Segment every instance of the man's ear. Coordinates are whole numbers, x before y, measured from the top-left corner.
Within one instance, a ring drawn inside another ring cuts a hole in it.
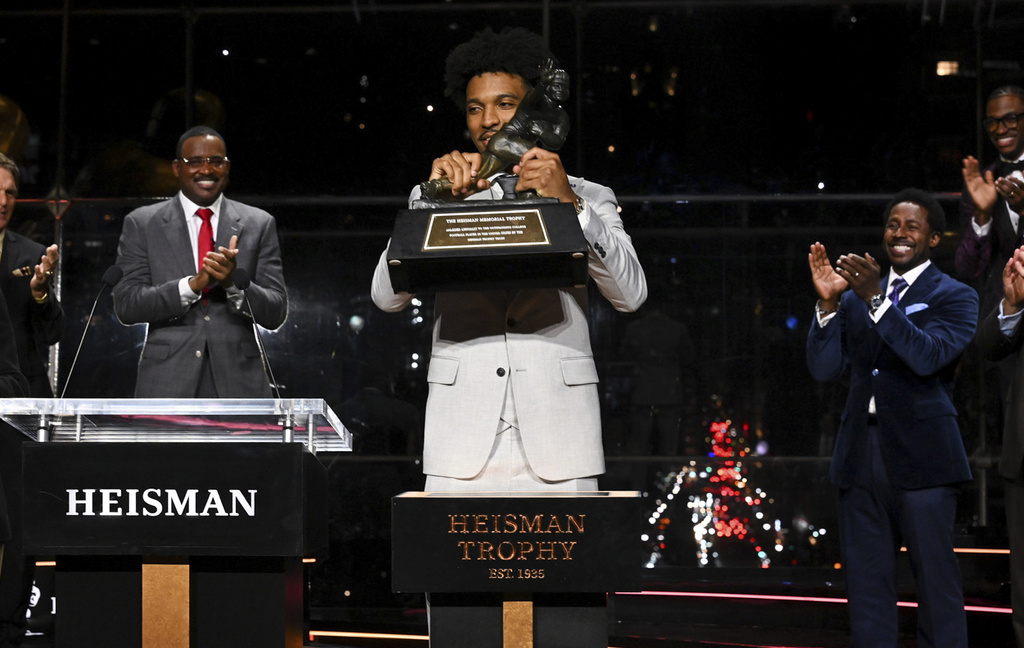
[[[942,236],[942,232],[932,232],[929,237],[929,247],[934,248],[938,246],[941,241]]]

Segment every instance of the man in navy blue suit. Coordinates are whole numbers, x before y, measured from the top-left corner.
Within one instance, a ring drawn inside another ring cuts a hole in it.
[[[818,299],[807,343],[807,360],[811,374],[818,382],[838,379],[849,368],[850,386],[831,463],[830,476],[839,489],[838,511],[853,647],[896,647],[898,638],[896,558],[903,544],[907,549],[917,586],[919,647],[964,647],[968,646],[961,577],[952,542],[959,485],[972,479],[951,396],[954,372],[960,356],[972,339],[978,319],[978,293],[940,271],[929,259],[946,226],[940,203],[923,191],[905,188],[885,207],[883,244],[892,269],[884,276],[872,255],[842,254],[833,269],[822,243],[811,245],[809,263]]]

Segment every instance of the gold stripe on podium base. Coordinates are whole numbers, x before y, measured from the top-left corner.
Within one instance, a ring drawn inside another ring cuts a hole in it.
[[[533,602],[529,594],[505,594],[503,602],[503,648],[533,648],[533,632],[534,628],[533,615]]]
[[[189,615],[190,595],[190,567],[186,559],[180,561],[170,560],[163,562],[144,562],[142,566],[142,648],[190,648],[190,619]]]

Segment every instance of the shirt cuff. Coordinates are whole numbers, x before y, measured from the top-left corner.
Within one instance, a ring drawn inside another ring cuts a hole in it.
[[[244,291],[241,290],[233,285],[226,289],[227,299],[237,310],[241,310],[244,302],[245,295]]]
[[[817,322],[819,327],[824,328],[837,314],[839,310],[824,314],[819,315],[816,313]]]
[[[178,285],[182,308],[187,309],[191,304],[199,300],[201,296],[201,294],[193,292],[189,286],[189,281],[191,277],[185,277],[180,280]]]
[[[1000,299],[999,308],[999,313],[998,317],[1000,330],[1006,337],[1012,337],[1021,319],[1022,314],[1024,314],[1024,311],[1019,311],[1008,316],[1003,314],[1003,301]]]

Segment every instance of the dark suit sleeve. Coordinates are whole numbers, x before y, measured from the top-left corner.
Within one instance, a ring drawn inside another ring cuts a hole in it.
[[[988,234],[980,238],[974,229],[973,221],[977,213],[977,209],[967,188],[964,184],[959,205],[960,220],[964,227],[955,255],[955,268],[958,277],[965,281],[972,282],[981,277],[988,268],[992,260],[997,230],[996,220],[1005,214],[1005,210],[1001,209],[1001,197],[997,202],[990,221]],[[995,169],[995,165],[990,165],[981,171],[983,173]]]
[[[998,303],[985,317],[980,324],[976,340],[980,353],[987,359],[994,362],[998,362],[1015,353],[1020,349],[1023,341],[1022,328],[1019,321],[1011,336],[1006,336],[1000,328],[999,315],[1000,307]]]
[[[846,370],[848,363],[842,339],[842,332],[843,320],[846,315],[845,303],[848,295],[844,294],[841,299],[839,312],[823,327],[818,324],[816,313],[812,318],[811,326],[807,340],[806,357],[809,371],[813,379],[820,382],[826,382],[839,379]]]
[[[933,311],[920,329],[900,308],[889,307],[875,325],[875,329],[886,345],[917,375],[924,376],[933,374],[956,361],[973,338],[977,327],[979,303],[977,293],[969,287],[947,278],[946,282],[928,297],[927,306]]]
[[[124,272],[123,278],[113,289],[114,310],[119,320],[126,325],[167,321],[183,315],[186,309],[182,305],[177,280],[168,281],[156,286],[152,285],[152,279],[146,232],[134,214],[129,214],[124,222],[118,248],[117,264]]]
[[[256,323],[269,330],[277,329],[283,324],[287,316],[288,303],[283,271],[280,247],[274,219],[269,217],[260,222],[256,244],[258,251],[255,274],[251,268],[245,268],[250,274],[251,284],[247,291],[247,298],[252,310],[250,314]]]
[[[13,329],[6,305],[6,300],[0,294],[0,397],[22,397],[28,394],[28,384],[20,369],[13,331]]]
[[[39,341],[47,345],[53,345],[60,341],[64,330],[65,322],[65,315],[60,303],[51,292],[50,298],[42,304],[34,303],[30,306],[33,329],[38,337]]]
[[[975,231],[972,223],[968,220],[955,253],[955,265],[958,276],[967,281],[977,280],[989,266],[995,237],[991,231],[983,237],[979,236]]]

